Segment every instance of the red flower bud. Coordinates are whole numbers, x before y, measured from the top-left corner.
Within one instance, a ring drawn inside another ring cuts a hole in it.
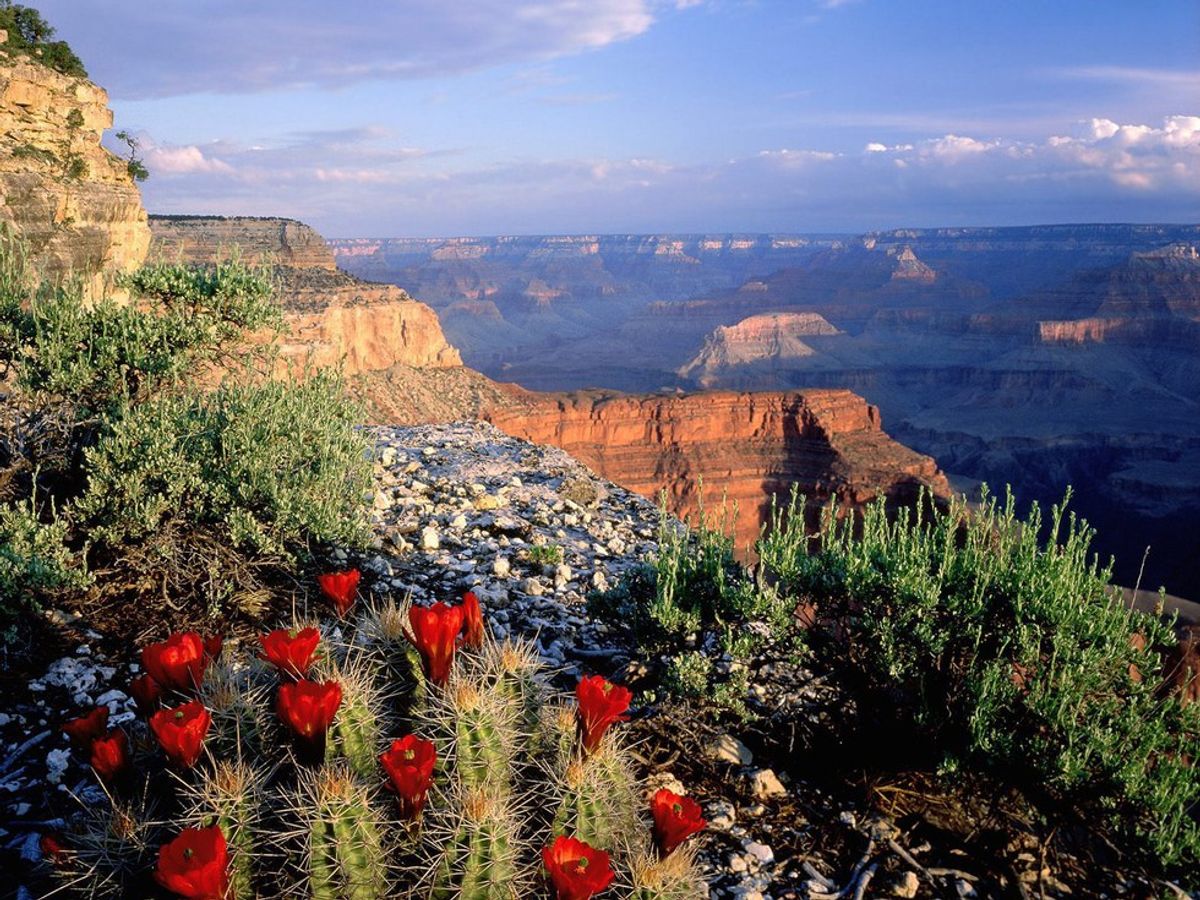
[[[413,735],[408,735],[403,738],[394,740],[389,750],[380,756],[380,761],[390,780],[390,787],[398,796],[403,816],[407,819],[414,819],[419,815],[425,804],[430,786],[437,757],[436,748],[432,742]]]
[[[313,661],[320,638],[319,630],[313,627],[307,627],[293,634],[285,629],[277,629],[266,635],[260,635],[259,640],[262,647],[260,658],[273,665],[283,674],[295,678],[305,678]]]
[[[609,726],[616,721],[625,721],[629,718],[626,714],[633,696],[627,688],[615,686],[601,676],[585,676],[579,681],[576,691],[580,729],[584,750],[588,753],[595,752]]]
[[[165,641],[148,645],[142,651],[142,664],[148,674],[165,690],[189,692],[198,687],[202,680],[208,664],[204,641],[197,632],[181,632],[170,635]]]
[[[224,900],[229,894],[228,852],[225,838],[219,824],[202,829],[186,828],[174,839],[160,848],[155,878],[160,885],[179,896],[193,900]]]
[[[130,765],[128,740],[124,731],[118,729],[104,737],[95,739],[91,745],[90,764],[98,776],[107,783],[115,783],[127,773]]]
[[[88,752],[94,740],[102,737],[106,734],[109,714],[108,706],[98,706],[90,712],[63,725],[62,729],[69,737],[73,746],[81,752]]]
[[[690,836],[702,830],[708,822],[703,818],[700,806],[692,799],[678,795],[666,789],[659,789],[651,800],[651,811],[654,822],[654,837],[660,856],[664,858]]]
[[[478,597],[474,592],[468,592],[464,595],[462,606],[464,616],[463,645],[467,647],[476,648],[482,647],[484,640],[484,624],[482,611]]]
[[[204,650],[207,664],[219,658],[223,648],[223,635],[217,634],[204,639]]]
[[[361,575],[358,569],[350,569],[343,571],[324,574],[317,576],[317,582],[323,594],[332,602],[339,617],[344,618],[354,604]]]
[[[149,718],[149,725],[164,751],[173,763],[182,768],[192,768],[199,757],[205,737],[211,724],[211,715],[201,702],[195,700],[172,709],[162,709]]]
[[[132,680],[130,684],[130,693],[134,697],[139,711],[144,716],[148,716],[159,708],[162,690],[159,684],[149,674],[143,674]]]
[[[39,840],[39,847],[44,858],[56,867],[65,866],[69,861],[69,851],[56,837],[50,834],[43,834]]]
[[[542,849],[543,863],[556,892],[558,900],[589,900],[592,896],[605,890],[615,877],[608,853],[594,848],[584,842],[572,837],[558,836],[549,847]]]
[[[414,606],[409,609],[410,625],[413,633],[411,641],[422,656],[424,672],[429,681],[439,686],[446,686],[451,670],[457,638],[463,628],[464,612],[461,606],[450,606],[439,602],[428,608]]]

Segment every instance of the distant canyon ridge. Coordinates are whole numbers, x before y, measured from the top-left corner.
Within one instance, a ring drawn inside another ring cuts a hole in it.
[[[436,310],[447,336],[468,364],[494,379],[544,391],[637,392],[850,390],[878,408],[894,438],[932,458],[965,490],[984,480],[996,491],[1010,483],[1020,500],[1051,504],[1073,487],[1072,508],[1100,530],[1096,548],[1103,557],[1116,556],[1118,581],[1197,598],[1200,594],[1200,225],[1114,225],[909,229],[858,235],[616,235],[329,241],[339,266],[362,277],[398,284]]]

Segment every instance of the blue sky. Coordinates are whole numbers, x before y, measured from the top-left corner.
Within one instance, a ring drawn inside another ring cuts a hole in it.
[[[287,215],[308,221],[329,237],[609,232],[850,231],[909,226],[1096,221],[1195,221],[1200,219],[1200,4],[1193,0],[346,0],[34,0],[112,97],[116,126],[139,134],[152,175],[142,190],[151,212]]]

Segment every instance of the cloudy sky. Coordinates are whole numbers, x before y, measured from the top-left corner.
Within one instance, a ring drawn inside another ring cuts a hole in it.
[[[1060,222],[1200,220],[1200,3],[1191,0],[461,0],[31,0],[80,54],[94,79],[110,91],[117,127],[139,134],[152,175],[142,190],[151,212],[283,215],[307,220],[328,236],[419,236],[602,232],[854,231],[905,226]]]

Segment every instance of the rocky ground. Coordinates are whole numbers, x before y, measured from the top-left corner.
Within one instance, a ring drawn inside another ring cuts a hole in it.
[[[746,703],[760,718],[752,725],[683,704],[642,704],[628,727],[649,783],[690,793],[702,801],[710,826],[697,843],[712,898],[831,900],[835,897],[1065,897],[1073,893],[1038,842],[982,851],[928,827],[929,814],[911,815],[913,783],[834,784],[796,754],[815,732],[833,733],[850,700],[840,688],[799,660],[767,655],[750,662]],[[334,562],[362,567],[366,594],[411,596],[419,603],[456,599],[469,588],[480,597],[495,636],[533,639],[565,689],[582,673],[599,672],[636,683],[654,661],[639,660],[620,632],[588,617],[585,605],[589,591],[605,589],[655,553],[660,514],[654,503],[600,479],[561,450],[515,440],[486,424],[377,428],[378,451],[373,509],[375,546],[364,555],[335,552]],[[72,756],[58,725],[99,703],[109,706],[114,724],[133,719],[133,701],[121,690],[138,670],[129,647],[113,647],[87,624],[58,610],[45,613],[75,649],[0,698],[0,871],[27,873],[17,897],[36,897],[40,833],[57,829],[78,805],[103,802],[89,772]],[[1154,889],[1141,880],[1116,878],[1106,897],[1149,897]],[[879,815],[880,798],[890,798],[893,816]]]

